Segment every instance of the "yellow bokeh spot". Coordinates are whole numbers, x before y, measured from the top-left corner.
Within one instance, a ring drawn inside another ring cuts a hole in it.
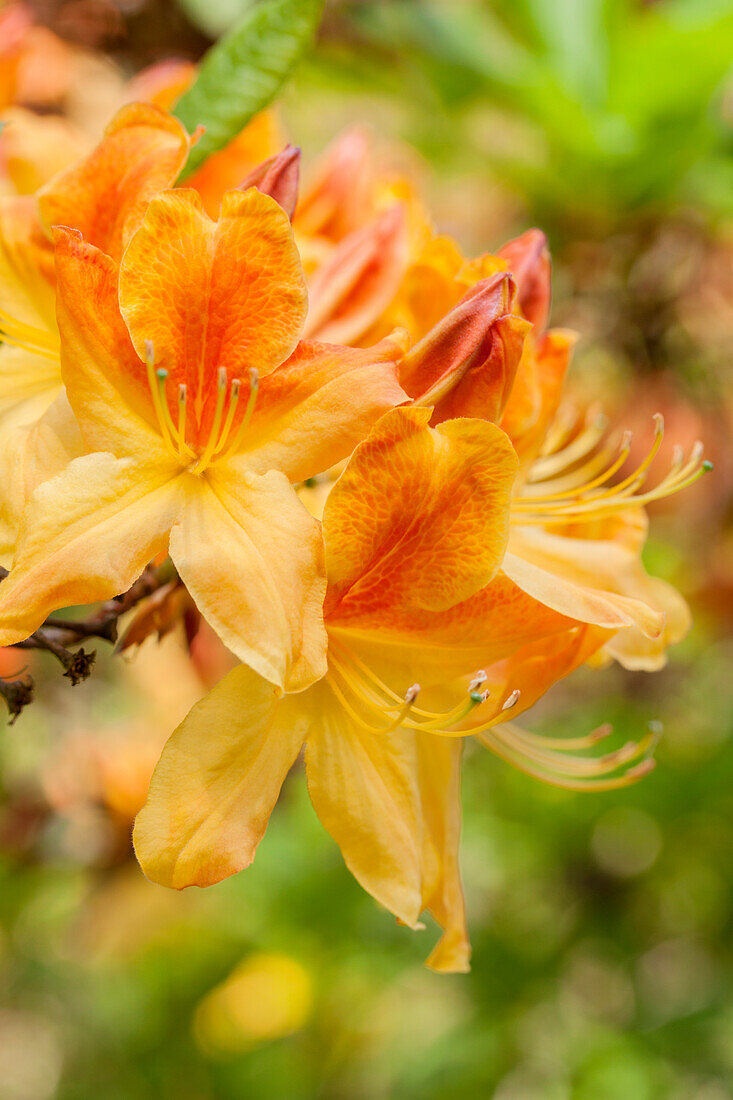
[[[245,960],[220,984],[206,995],[196,1009],[193,1028],[196,1041],[205,1052],[213,1054],[237,1053],[255,1045],[291,1034],[303,1027],[310,1014],[313,1000],[312,981],[308,972],[295,958],[279,953],[256,953]]]

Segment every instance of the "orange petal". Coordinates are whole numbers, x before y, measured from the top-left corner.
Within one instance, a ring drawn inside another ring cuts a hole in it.
[[[500,273],[477,284],[404,358],[400,366],[400,376],[403,386],[420,405],[435,405],[433,423],[460,416],[475,416],[498,423],[512,387],[521,355],[528,324],[511,313],[515,287],[508,276]]]
[[[523,466],[530,462],[536,455],[559,406],[564,382],[576,338],[574,333],[564,330],[554,329],[545,333],[537,341],[532,333],[526,338],[514,385],[500,423],[512,440]]]
[[[430,409],[394,409],[381,419],[366,441],[357,448],[327,501],[323,520],[329,583],[328,614],[334,621],[380,608],[395,606],[443,610],[466,598],[487,584],[500,566],[507,540],[509,499],[518,464],[507,437],[494,425],[478,420],[447,421],[435,430],[428,427]]]
[[[305,236],[319,236],[338,242],[363,224],[366,217],[371,215],[372,174],[369,135],[362,127],[353,127],[340,134],[324,153],[311,178],[301,194],[294,220],[297,230]]]
[[[204,477],[188,476],[185,510],[170,537],[170,554],[196,605],[230,650],[266,679],[288,690],[299,690],[325,674],[326,637],[322,617],[325,581],[320,530],[283,475],[273,470],[260,477],[244,471],[236,474],[225,466],[211,468]]]
[[[459,845],[461,822],[460,776],[463,747],[462,740],[451,740],[427,734],[417,734],[419,785],[424,824],[423,841],[423,905],[445,931],[427,961],[427,966],[439,972],[465,972],[469,970],[470,946],[466,924],[466,913],[459,866]]]
[[[195,189],[200,195],[207,213],[214,219],[217,215],[225,192],[231,189],[239,188],[250,172],[263,161],[277,153],[286,142],[277,115],[272,111],[264,111],[254,117],[248,125],[225,147],[209,156],[206,160],[186,181],[186,185]]]
[[[40,116],[21,108],[16,107],[3,113],[3,126],[0,136],[0,160],[17,194],[22,195],[32,195],[54,176],[74,162],[86,152],[90,143],[88,138],[70,122],[57,116]]]
[[[174,59],[166,59],[149,66],[137,73],[130,81],[126,89],[129,102],[142,101],[150,102],[164,110],[170,111],[179,97],[193,82],[196,76],[196,65],[189,61]]]
[[[404,351],[404,340],[398,334],[373,348],[360,350],[302,341],[290,359],[261,382],[253,417],[244,439],[242,460],[247,469],[264,473],[269,469],[281,470],[293,482],[302,481],[326,470],[348,456],[384,412],[408,399],[398,384],[396,363]]]
[[[189,141],[185,130],[174,117],[149,104],[131,104],[119,111],[107,128],[103,139],[93,152],[58,176],[43,188],[39,196],[41,216],[47,227],[62,225],[79,230],[84,239],[115,258],[119,258],[132,233],[139,224],[148,202],[153,195],[174,183],[188,155]]]
[[[535,328],[538,335],[545,329],[549,313],[551,293],[551,262],[546,235],[538,229],[531,229],[504,245],[497,254],[507,262],[507,266],[518,287],[520,307],[523,315]]]
[[[118,268],[111,258],[70,231],[57,228],[54,233],[58,289],[57,304],[59,328],[62,338],[62,374],[69,401],[79,421],[85,440],[91,450],[108,450],[117,455],[150,453],[151,449],[163,446],[155,421],[145,367],[135,352],[118,307]]]
[[[235,377],[246,381],[252,367],[264,378],[294,351],[306,311],[306,290],[288,216],[274,200],[253,188],[244,193],[230,190],[223,198],[221,219],[215,223],[205,214],[198,195],[192,190],[167,191],[151,201],[141,228],[135,233],[120,265],[119,303],[140,359],[145,358],[147,341],[153,342],[156,367],[168,370],[167,388],[174,424],[177,420],[176,394],[181,383],[188,387],[187,439],[200,446],[208,439],[216,411],[218,373],[223,368],[230,383]]]
[[[374,324],[396,295],[405,272],[408,259],[407,225],[403,205],[396,204],[386,210],[370,224],[352,233],[337,246],[329,259],[312,276],[309,287],[310,303],[305,332],[309,336],[332,343],[355,343]]]

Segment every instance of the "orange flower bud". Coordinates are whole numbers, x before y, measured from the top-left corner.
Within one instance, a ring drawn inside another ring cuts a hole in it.
[[[538,331],[544,330],[548,321],[551,293],[551,261],[545,234],[539,229],[533,228],[505,244],[499,251],[498,255],[505,259],[517,285],[520,309],[523,316],[535,326]]]
[[[288,144],[282,152],[264,161],[251,172],[240,185],[240,190],[245,190],[249,187],[255,186],[260,191],[271,196],[292,219],[298,197],[300,162],[301,153],[299,148]]]
[[[401,384],[419,406],[434,405],[435,411],[433,419],[437,423],[452,417],[469,416],[495,421],[500,418],[513,384],[528,324],[513,312],[517,287],[509,274],[500,272],[477,283],[459,302],[402,360],[400,367]]]

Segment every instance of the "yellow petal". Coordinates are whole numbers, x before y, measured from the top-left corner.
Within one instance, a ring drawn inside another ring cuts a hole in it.
[[[327,688],[313,689],[310,705],[317,719],[306,745],[306,770],[310,796],[319,819],[339,846],[347,866],[363,888],[407,925],[415,927],[422,908],[422,826],[415,736],[407,730],[376,736],[360,729],[340,706]]]
[[[436,429],[428,428],[431,409],[395,409],[385,415],[355,452],[330,495],[323,514],[329,585],[329,616],[335,623],[387,607],[446,609],[471,595],[489,582],[501,563],[507,539],[509,497],[517,469],[517,458],[505,434],[493,424],[478,420],[449,420]]]
[[[398,333],[372,348],[361,350],[303,341],[286,362],[261,382],[253,417],[243,442],[243,462],[251,469],[263,473],[270,469],[280,470],[293,482],[301,481],[324,471],[347,457],[385,411],[408,399],[398,383],[396,364],[404,349],[404,341]]]
[[[564,615],[608,629],[619,629],[636,625],[648,638],[658,638],[663,628],[664,614],[645,601],[643,591],[639,587],[639,573],[643,571],[637,556],[620,544],[609,541],[568,538],[527,527],[514,529],[502,567],[505,573],[529,595]]]
[[[690,628],[691,616],[687,603],[674,587],[661,579],[644,575],[638,578],[640,583],[635,590],[641,599],[664,613],[664,629],[658,638],[647,638],[636,626],[619,632],[604,646],[604,652],[616,659],[623,667],[636,671],[656,671],[666,664],[668,647],[682,640]]]
[[[243,665],[229,673],[192,711],[168,740],[152,778],[147,802],[138,816],[134,832],[135,852],[147,877],[160,884],[177,888],[211,885],[251,864],[285,777],[296,758],[308,728],[308,718],[298,696],[279,698],[278,690]]]
[[[0,645],[10,645],[29,636],[50,613],[60,608],[110,598],[126,590],[135,581],[151,558],[166,547],[168,532],[179,509],[179,487],[171,467],[158,463],[143,468],[129,459],[118,460],[106,453],[95,453],[73,460],[62,474],[40,485],[27,505],[22,522],[14,565],[9,575],[0,585]]]
[[[470,968],[470,946],[466,924],[465,906],[459,868],[459,844],[461,821],[460,775],[463,746],[462,740],[450,740],[427,734],[419,734],[417,738],[419,781],[424,823],[423,846],[423,907],[428,909],[445,931],[426,962],[429,967],[440,972],[467,972]]]
[[[325,588],[320,532],[285,477],[274,471],[261,476],[214,467],[201,479],[188,474],[185,508],[170,537],[170,554],[198,607],[230,650],[267,680],[293,690],[306,686],[325,673],[326,638],[322,618],[322,605]]]

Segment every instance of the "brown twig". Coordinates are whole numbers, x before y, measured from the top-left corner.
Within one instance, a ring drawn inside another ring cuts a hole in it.
[[[118,638],[119,618],[164,585],[170,583],[173,574],[171,564],[167,562],[158,567],[148,566],[138,580],[124,593],[104,603],[86,619],[73,620],[50,617],[28,638],[15,644],[12,648],[41,650],[53,654],[65,670],[63,675],[77,685],[89,676],[96,658],[96,650],[73,649],[87,638],[95,638],[115,644]],[[0,692],[6,703],[12,722],[33,699],[33,679],[28,675],[25,679],[6,680],[0,677]],[[0,566],[0,582],[7,576],[8,571]]]

